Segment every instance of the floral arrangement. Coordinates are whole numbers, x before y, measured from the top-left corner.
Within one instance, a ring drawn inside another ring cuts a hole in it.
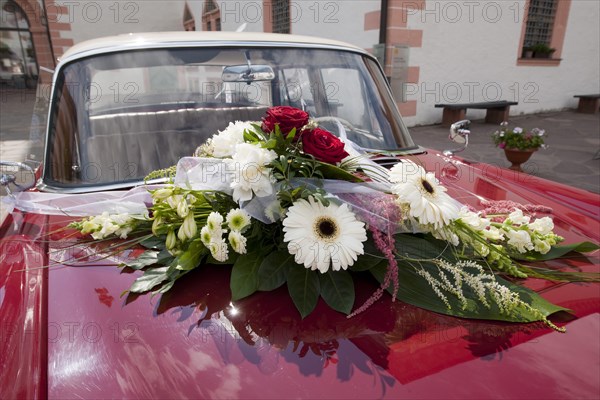
[[[233,302],[259,291],[271,291],[285,285],[302,318],[309,315],[321,298],[332,308],[351,317],[365,311],[387,291],[392,297],[426,309],[454,316],[520,322],[542,321],[553,329],[562,330],[547,319],[548,315],[563,309],[549,303],[530,290],[502,277],[518,278],[533,277],[557,280],[597,280],[596,276],[565,273],[520,263],[559,257],[570,251],[591,251],[598,247],[588,242],[560,247],[561,237],[553,232],[554,225],[550,217],[532,217],[549,210],[541,206],[525,206],[510,202],[484,203],[484,209],[477,211],[464,206],[449,196],[434,175],[412,161],[402,159],[388,171],[371,161],[367,153],[359,154],[351,146],[317,125],[306,112],[290,107],[272,107],[260,123],[234,121],[195,151],[196,158],[182,158],[172,184],[148,189],[151,199],[147,215],[104,214],[72,222],[69,227],[91,235],[94,241],[118,240],[109,250],[115,254],[140,245],[147,249],[139,257],[127,260],[122,266],[143,271],[128,290],[134,293],[165,293],[189,272],[207,263],[232,265],[230,285]],[[381,287],[363,304],[355,304],[355,283],[366,271],[379,281]]]
[[[548,146],[543,142],[546,135],[545,131],[538,128],[534,128],[529,131],[527,131],[520,127],[508,128],[508,122],[503,122],[500,129],[496,131],[492,134],[492,138],[496,146],[502,149],[526,151],[534,151],[540,148],[544,149]]]

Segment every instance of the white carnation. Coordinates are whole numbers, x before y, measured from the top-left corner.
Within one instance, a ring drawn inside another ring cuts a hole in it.
[[[216,135],[211,140],[212,151],[213,157],[222,158],[232,157],[236,150],[236,144],[244,143],[244,139],[243,135],[245,130],[252,129],[252,125],[247,122],[237,121],[233,123],[230,122],[227,128]]]

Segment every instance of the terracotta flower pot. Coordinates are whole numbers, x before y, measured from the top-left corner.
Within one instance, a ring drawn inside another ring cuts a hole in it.
[[[523,172],[521,168],[521,164],[525,163],[537,149],[522,150],[514,149],[504,149],[506,157],[512,164],[509,168],[516,171]]]

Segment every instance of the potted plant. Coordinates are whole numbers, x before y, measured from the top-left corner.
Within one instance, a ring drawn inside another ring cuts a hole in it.
[[[528,131],[520,127],[509,128],[507,122],[503,122],[500,129],[492,134],[493,141],[497,147],[503,149],[507,158],[511,163],[510,169],[522,172],[521,164],[527,161],[535,151],[541,148],[545,149],[547,146],[544,142],[545,134],[544,130],[537,128],[532,129]]]
[[[548,44],[544,43],[538,43],[530,47],[533,53],[533,57],[536,58],[551,58],[551,56],[555,51],[555,49],[550,47]]]
[[[531,46],[524,46],[522,50],[522,58],[533,58],[533,50]]]

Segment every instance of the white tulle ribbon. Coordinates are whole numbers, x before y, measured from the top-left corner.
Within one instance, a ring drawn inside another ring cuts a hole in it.
[[[14,200],[7,200],[5,205],[30,213],[79,217],[99,215],[105,212],[112,214],[130,214],[145,215],[152,204],[152,198],[148,190],[156,189],[165,185],[138,186],[128,191],[109,191],[80,194],[63,194],[32,192],[22,192],[15,195]],[[419,225],[414,221],[407,220],[407,216],[403,215],[401,220],[390,221],[380,207],[393,202],[389,184],[377,182],[352,183],[347,181],[297,178],[290,182],[292,187],[305,187],[313,191],[320,189],[326,192],[328,196],[342,202],[348,203],[358,216],[381,231],[389,231],[392,225],[395,233],[404,232],[421,232]],[[230,166],[221,159],[186,157],[179,160],[174,184],[187,189],[217,191],[232,195],[231,180],[235,178]],[[275,222],[278,212],[273,210],[273,204],[278,205],[276,195],[282,184],[275,184],[273,194],[265,197],[254,196],[252,200],[239,205],[254,218],[266,224]]]
[[[83,216],[101,215],[104,211],[113,214],[121,214],[126,213],[143,215],[147,213],[148,206],[152,204],[152,199],[147,187],[137,187],[127,191],[110,191],[80,194],[63,194],[32,192],[21,192],[15,195],[14,202],[14,207],[24,212],[50,215]]]

